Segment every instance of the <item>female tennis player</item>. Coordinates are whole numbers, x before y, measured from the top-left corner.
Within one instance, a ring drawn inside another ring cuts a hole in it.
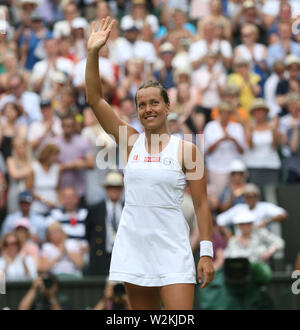
[[[132,310],[143,309],[150,310],[161,309],[162,303],[165,310],[174,309],[192,309],[193,305],[196,276],[194,261],[189,241],[189,230],[181,210],[181,204],[186,183],[190,185],[195,210],[201,235],[200,250],[200,258],[198,266],[198,276],[202,289],[214,278],[214,270],[212,262],[213,250],[211,241],[212,225],[206,192],[206,182],[200,152],[194,144],[168,134],[166,119],[171,110],[168,94],[158,82],[148,81],[141,85],[136,94],[136,102],[139,119],[145,131],[141,134],[119,118],[108,103],[104,100],[99,72],[98,53],[108,40],[114,21],[108,17],[100,22],[92,22],[90,36],[88,40],[88,54],[86,66],[86,84],[87,100],[104,130],[114,137],[120,147],[124,143],[127,151],[123,151],[124,165],[125,203],[113,249],[111,261],[109,279],[124,282]],[[125,139],[120,133],[120,128],[126,129]]]

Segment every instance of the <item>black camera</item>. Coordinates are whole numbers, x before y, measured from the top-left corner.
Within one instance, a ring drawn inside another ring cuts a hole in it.
[[[126,294],[125,286],[121,283],[116,284],[113,288],[113,291],[114,297],[118,297],[119,298],[123,296],[125,294]]]

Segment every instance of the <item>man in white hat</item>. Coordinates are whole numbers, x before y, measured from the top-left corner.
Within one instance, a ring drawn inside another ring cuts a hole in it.
[[[159,70],[155,70],[154,75],[155,79],[160,82],[163,86],[164,88],[168,89],[175,86],[174,81],[174,69],[172,63],[175,54],[175,50],[173,46],[170,42],[165,42],[160,46],[159,51],[159,55],[161,62],[162,60],[163,67]]]
[[[224,253],[225,258],[248,258],[250,262],[262,261],[264,262],[269,260],[274,254],[276,252],[284,247],[284,241],[279,237],[264,228],[255,228],[253,224],[256,222],[255,214],[249,211],[245,211],[235,215],[233,222],[238,228],[239,234],[230,238]]]
[[[58,40],[51,38],[47,38],[44,42],[44,48],[46,56],[44,60],[38,62],[34,65],[31,77],[31,81],[35,92],[40,94],[44,98],[51,98],[53,91],[53,85],[52,80],[56,72],[60,72],[61,75],[66,74],[64,75],[69,76],[73,73],[74,67],[73,62],[69,59],[62,57],[58,55]]]
[[[288,55],[285,59],[284,64],[285,64],[288,75],[280,80],[277,86],[276,91],[276,100],[278,104],[281,108],[280,116],[288,114],[288,96],[290,92],[295,92],[299,94],[300,86],[300,81],[299,77],[300,73],[300,52],[299,57],[293,54]]]
[[[231,162],[230,167],[230,181],[228,185],[224,188],[219,198],[219,208],[222,213],[227,210],[231,207],[241,203],[245,203],[244,192],[246,184],[247,170],[246,165],[240,159],[236,159]]]
[[[119,224],[123,207],[122,192],[123,194],[123,177],[121,173],[114,171],[108,173],[103,184],[105,188],[107,197],[104,200],[90,208],[87,220],[87,238],[89,242],[90,250],[90,256],[88,274],[91,275],[101,275],[106,276],[108,275],[112,249]]]
[[[245,212],[251,212],[255,218],[254,222],[255,226],[264,227],[273,222],[277,222],[281,221],[286,220],[288,215],[286,211],[282,208],[272,203],[268,202],[264,202],[260,201],[260,193],[259,189],[255,184],[250,183],[245,186],[244,192],[245,203],[235,205],[233,207],[217,216],[217,224],[220,226],[229,226],[233,224],[236,217],[238,215]]]

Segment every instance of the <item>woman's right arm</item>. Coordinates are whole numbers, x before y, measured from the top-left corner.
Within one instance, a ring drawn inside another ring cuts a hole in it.
[[[91,33],[88,42],[88,52],[85,77],[86,83],[86,92],[87,102],[91,107],[96,117],[100,124],[107,133],[114,136],[116,143],[119,144],[119,128],[122,126],[126,126],[127,130],[127,137],[139,133],[134,129],[121,120],[104,98],[100,76],[99,67],[99,51],[106,43],[109,37],[114,21],[108,17],[102,20],[99,27],[96,27],[98,23],[94,22],[91,25]]]
[[[17,169],[14,161],[12,157],[8,157],[7,162],[8,173],[10,177],[16,180],[19,180],[26,179],[26,177],[30,174],[31,170],[32,169],[27,167],[22,169]]]

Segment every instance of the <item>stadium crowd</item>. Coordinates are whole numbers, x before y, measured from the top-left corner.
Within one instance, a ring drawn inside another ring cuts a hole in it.
[[[268,185],[300,183],[300,32],[297,20],[300,9],[300,0],[107,0],[2,0],[0,4],[0,215],[1,237],[0,271],[5,271],[6,281],[34,280],[32,289],[20,304],[20,309],[32,308],[33,293],[44,285],[41,279],[46,274],[67,278],[88,275],[108,275],[110,257],[124,201],[122,169],[114,169],[115,164],[121,164],[117,151],[118,147],[99,125],[85,98],[85,68],[87,52],[86,44],[91,21],[109,16],[117,18],[107,46],[99,52],[99,64],[104,95],[120,117],[141,132],[135,105],[135,94],[139,85],[146,80],[157,80],[168,90],[172,111],[167,119],[170,132],[182,138],[187,133],[204,153],[207,175],[209,200],[214,221],[215,268],[223,267],[225,257],[246,257],[250,260],[268,262],[276,252],[284,248],[284,239],[269,232],[269,223],[285,220],[288,214],[284,209],[265,200],[265,189]],[[188,186],[182,208],[190,229],[191,245],[196,259],[199,252],[199,235]],[[50,302],[51,307],[59,307],[54,290]],[[107,303],[99,302],[98,308],[108,308]]]

